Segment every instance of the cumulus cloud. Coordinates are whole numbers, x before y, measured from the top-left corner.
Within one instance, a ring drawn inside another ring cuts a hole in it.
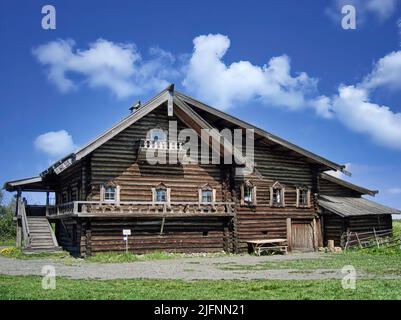
[[[326,13],[337,22],[341,20],[342,17],[341,12],[341,8],[345,5],[353,5],[356,9],[356,14],[358,22],[363,22],[371,15],[382,21],[386,20],[392,16],[396,9],[398,4],[398,0],[333,0],[332,5],[326,9]]]
[[[291,75],[290,57],[284,55],[271,58],[267,64],[262,66],[255,65],[248,61],[242,61],[234,62],[227,66],[222,59],[231,45],[228,37],[220,34],[210,34],[196,37],[193,42],[194,50],[187,67],[185,77],[182,83],[187,90],[192,92],[198,97],[223,109],[231,107],[236,103],[246,102],[252,100],[257,100],[266,105],[273,105],[285,107],[291,109],[298,109],[308,107],[314,108],[321,115],[328,116],[327,105],[322,97],[315,100],[308,98],[316,92],[317,80],[302,72],[295,76]]]
[[[392,148],[401,150],[401,114],[392,112],[389,107],[376,104],[369,101],[368,90],[354,86],[340,86],[338,95],[333,98],[332,107],[338,119],[351,130],[369,135],[376,143]]]
[[[226,35],[217,34],[196,36],[193,41],[194,46],[192,54],[184,56],[174,55],[157,47],[149,48],[149,59],[145,61],[134,44],[122,44],[100,39],[89,45],[89,49],[75,49],[75,43],[71,40],[58,40],[39,46],[33,50],[35,56],[47,69],[49,78],[63,93],[76,89],[84,83],[93,88],[106,88],[120,98],[152,92],[167,86],[172,79],[182,79],[182,85],[195,96],[221,109],[225,109],[246,103],[254,102],[267,107],[274,106],[292,110],[310,109],[320,116],[326,118],[335,118],[351,130],[370,136],[373,141],[382,145],[401,150],[401,114],[392,111],[389,107],[375,103],[371,98],[372,93],[379,87],[395,90],[401,88],[401,51],[394,51],[385,56],[374,64],[372,71],[357,84],[341,85],[333,96],[320,95],[317,88],[318,79],[311,77],[305,72],[294,73],[291,69],[291,59],[285,54],[270,58],[265,65],[256,65],[245,59],[228,64],[223,60],[230,46],[230,40]],[[370,0],[365,5],[371,8],[375,7],[374,1]],[[77,81],[77,77],[71,78],[72,74],[80,76],[81,82]],[[382,16],[386,10],[380,8]],[[384,7],[391,8],[389,3]]]
[[[79,84],[84,83],[93,88],[107,88],[119,98],[142,94],[150,90],[158,90],[169,84],[165,79],[166,72],[170,70],[170,66],[174,61],[171,55],[162,50],[154,48],[150,49],[151,59],[147,61],[143,60],[135,45],[131,43],[126,44],[116,43],[102,39],[90,44],[88,49],[74,49],[76,43],[72,40],[60,40],[41,45],[33,49],[33,54],[41,64],[47,67],[48,79],[56,85],[61,92],[68,92],[77,88]],[[77,85],[77,80],[73,81],[69,75],[79,76],[81,81]]]
[[[40,135],[35,139],[34,144],[35,148],[40,151],[52,157],[61,157],[67,155],[73,151],[76,147],[73,141],[72,137],[68,132],[64,130],[58,131],[51,131]]]

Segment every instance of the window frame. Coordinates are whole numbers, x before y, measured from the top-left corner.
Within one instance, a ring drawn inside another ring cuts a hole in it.
[[[241,185],[241,196],[240,203],[241,201],[241,206],[256,206],[257,204],[257,191],[256,187],[252,182],[248,180]],[[249,190],[250,192],[249,196],[251,197],[250,201],[246,200],[245,201],[245,196],[246,190]]]
[[[164,203],[170,203],[171,191],[172,190],[162,183],[159,184],[151,189],[152,191],[152,202],[155,203],[161,204]],[[165,191],[165,195],[166,199],[165,201],[157,201],[157,193],[160,189],[161,190]]]
[[[273,207],[285,207],[285,187],[282,185],[277,181],[270,187],[270,206]],[[279,192],[281,202],[275,202],[275,196],[276,192]]]
[[[165,131],[161,128],[153,128],[155,129],[151,129],[148,133],[148,139],[152,141],[167,141],[167,135]],[[155,139],[155,135],[158,134],[159,137],[162,136],[162,138]]]
[[[311,205],[311,189],[307,187],[303,186],[299,187],[297,187],[297,193],[296,204],[297,208],[309,208]],[[302,195],[303,192],[306,192],[306,203],[301,203]]]
[[[216,202],[216,190],[208,184],[205,184],[198,189],[198,202],[201,204],[212,204]],[[210,192],[210,200],[212,201],[203,201],[204,197],[203,193],[205,192]]]
[[[120,200],[120,193],[121,187],[113,182],[109,182],[102,185],[101,184],[100,191],[100,200],[101,202],[112,203],[118,203]],[[107,188],[113,188],[114,190],[114,199],[106,199]]]

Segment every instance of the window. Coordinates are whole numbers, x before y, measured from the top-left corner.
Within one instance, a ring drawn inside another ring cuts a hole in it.
[[[156,189],[156,202],[166,202],[167,198],[166,189]]]
[[[256,205],[256,186],[253,185],[250,181],[246,181],[241,187],[241,205]]]
[[[149,135],[149,139],[155,141],[166,141],[166,133],[161,129],[151,129]]]
[[[100,189],[100,201],[111,202],[119,202],[120,200],[120,187],[112,182],[108,182],[107,184],[101,186]]]
[[[202,201],[200,202],[205,203],[211,203],[212,201],[212,191],[210,190],[202,190]]]
[[[168,188],[162,183],[159,184],[159,185],[154,188],[152,188],[152,201],[155,202],[170,202],[170,188]]]
[[[309,207],[310,205],[310,190],[306,187],[299,187],[301,188],[297,188],[297,207]]]
[[[249,204],[253,202],[252,187],[250,186],[244,186],[244,202]]]
[[[215,202],[215,189],[212,188],[209,184],[205,184],[199,188],[199,201],[200,203],[209,204]]]
[[[107,201],[115,201],[116,199],[116,188],[111,186],[109,186],[105,188],[104,200]]]
[[[273,185],[270,189],[270,205],[272,206],[281,207],[285,206],[285,197],[284,199],[285,193],[285,188],[278,182],[277,182],[273,184]]]

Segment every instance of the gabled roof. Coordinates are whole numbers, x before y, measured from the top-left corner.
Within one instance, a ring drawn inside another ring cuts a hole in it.
[[[282,146],[293,151],[298,154],[310,159],[317,163],[322,164],[333,170],[340,171],[350,176],[350,173],[345,170],[345,165],[340,165],[313,153],[268,132],[255,126],[219,110],[208,105],[184,94],[176,91],[175,96],[195,107],[214,115],[218,117],[226,120],[239,127],[247,129],[253,129],[256,134],[269,140],[270,141]]]
[[[239,127],[246,129],[254,129],[255,133],[296,153],[328,168],[328,169],[339,170],[346,173],[344,165],[340,165],[319,156],[274,135],[254,126],[207,105],[181,93],[174,91],[174,85],[171,85],[161,92],[145,104],[140,107],[134,112],[116,124],[111,128],[71,154],[71,155],[57,162],[41,174],[43,176],[50,172],[56,171],[59,166],[63,168],[70,165],[83,158],[124,130],[154,110],[163,103],[167,102],[171,103],[171,100],[189,117],[193,120],[202,128],[214,128],[211,124],[199,115],[192,106],[194,106],[226,120]],[[247,161],[238,150],[234,149],[234,156],[243,162]],[[221,137],[218,133],[216,137],[219,140]]]
[[[320,176],[322,179],[327,180],[342,186],[353,190],[365,195],[375,196],[378,192],[377,190],[370,190],[363,187],[361,187],[346,181],[335,177],[329,174],[325,173],[321,173]]]
[[[394,209],[380,204],[363,198],[349,197],[320,196],[319,195],[318,204],[323,208],[343,217],[361,216],[368,215],[398,214],[401,214],[401,210]]]

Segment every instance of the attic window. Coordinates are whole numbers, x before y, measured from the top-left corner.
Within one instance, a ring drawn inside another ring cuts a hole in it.
[[[100,187],[100,200],[106,202],[115,202],[120,201],[120,187],[111,181]]]
[[[111,186],[109,186],[105,188],[104,199],[106,201],[115,201],[116,199],[116,188]]]
[[[166,134],[162,129],[156,128],[149,131],[149,139],[153,141],[166,141]]]
[[[250,181],[246,181],[245,183],[241,185],[241,205],[256,205],[256,186],[253,185]]]
[[[273,184],[273,185],[270,189],[270,205],[272,206],[281,207],[285,206],[285,188],[278,182],[277,182]]]

